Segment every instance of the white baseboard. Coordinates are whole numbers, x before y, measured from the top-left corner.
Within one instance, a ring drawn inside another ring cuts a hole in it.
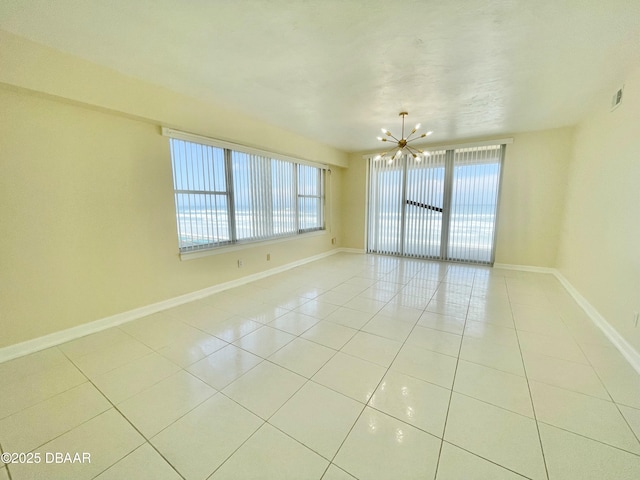
[[[364,249],[338,248],[329,251],[231,281],[219,284],[200,290],[114,315],[10,346],[0,348],[0,363],[54,346],[94,333],[138,319],[148,315],[205,297],[210,295],[255,281],[341,252],[363,254]],[[494,264],[494,268],[553,274],[561,283],[578,304],[628,361],[634,369],[640,373],[640,355],[615,329],[578,291],[560,272],[553,268],[503,264]]]
[[[640,374],[640,353],[631,346],[624,338],[588,301],[560,272],[556,270],[555,275],[576,302],[585,312],[594,323],[605,335],[620,352],[635,370]]]
[[[531,272],[548,273],[552,274],[556,277],[571,296],[584,311],[591,320],[605,335],[636,371],[640,374],[640,353],[631,346],[624,338],[570,282],[561,272],[554,268],[529,266],[502,264],[494,264],[494,268],[500,268],[510,270],[517,270]]]
[[[284,265],[219,284],[197,291],[175,297],[159,302],[117,314],[23,342],[5,347],[0,348],[0,363],[54,346],[128,322],[141,318],[145,316],[205,297],[215,293],[246,284],[332,255],[343,251],[350,252],[351,249],[342,249],[338,248]]]
[[[348,253],[363,254],[365,253],[365,249],[349,248],[339,248],[341,249],[337,249],[341,252]]]
[[[523,265],[504,264],[498,263],[494,263],[493,267],[506,270],[511,270],[541,273],[555,274],[555,269],[547,267],[543,267]]]

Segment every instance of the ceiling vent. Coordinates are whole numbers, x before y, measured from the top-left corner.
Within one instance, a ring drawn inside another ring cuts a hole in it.
[[[612,98],[611,105],[611,111],[615,110],[620,104],[622,100],[623,94],[624,84],[623,86],[619,88],[613,96]]]

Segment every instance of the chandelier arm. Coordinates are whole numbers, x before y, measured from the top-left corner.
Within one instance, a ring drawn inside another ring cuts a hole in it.
[[[414,153],[419,156],[428,157],[430,156],[430,153],[427,151],[421,150],[421,149],[408,146],[406,147],[410,152]]]
[[[393,151],[396,150],[397,147],[394,146],[394,147],[384,152],[379,154],[381,158],[382,159]]]
[[[412,136],[417,132],[413,132],[409,134],[405,140],[407,142],[414,140],[421,137],[416,137],[412,138]]]
[[[395,159],[401,157],[399,156],[409,154],[416,158],[421,158],[422,155],[428,156],[428,153],[425,153],[421,150],[407,145],[432,133],[430,132],[416,136],[414,136],[420,127],[418,123],[414,129],[404,138],[405,130],[405,117],[408,115],[406,111],[399,114],[402,118],[402,123],[401,138],[399,139],[392,135],[390,131],[383,128],[382,130],[385,135],[397,143],[392,148],[383,153],[377,155],[378,159],[387,158],[390,164]],[[379,140],[393,144],[393,142],[384,138],[378,137]],[[394,150],[396,150],[396,154],[390,155]]]
[[[420,152],[408,146],[405,146],[406,150],[413,156],[415,156],[419,157],[421,154]]]
[[[413,134],[417,133],[415,132],[411,132],[413,133],[409,135],[406,140],[408,141],[412,141],[418,139],[427,137],[430,133],[423,133],[413,138],[411,138]],[[412,140],[409,140],[410,139]]]

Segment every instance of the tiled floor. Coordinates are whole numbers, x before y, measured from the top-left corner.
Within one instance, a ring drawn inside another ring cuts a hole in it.
[[[302,267],[0,365],[0,446],[4,452],[38,452],[41,463],[0,466],[0,480],[41,479],[352,479],[639,479],[640,471],[640,378],[551,275],[395,258],[341,253]],[[54,453],[90,453],[91,463],[48,463]]]

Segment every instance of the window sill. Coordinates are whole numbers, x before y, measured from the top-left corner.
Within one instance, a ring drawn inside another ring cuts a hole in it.
[[[306,238],[324,235],[328,235],[328,231],[326,229],[303,233],[270,240],[241,243],[223,247],[217,247],[189,252],[179,253],[181,261],[193,260],[194,259],[222,254],[258,247],[281,243]]]

